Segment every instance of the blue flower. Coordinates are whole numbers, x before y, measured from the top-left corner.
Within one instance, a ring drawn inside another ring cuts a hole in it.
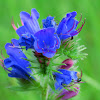
[[[54,20],[54,17],[48,16],[47,18],[42,20],[43,26],[43,28],[54,27],[55,27],[56,23]]]
[[[39,14],[36,9],[33,8],[31,11],[31,17],[29,13],[25,12],[24,11],[20,12],[20,17],[24,25],[25,26],[19,27],[16,31],[19,36],[22,36],[20,35],[25,34],[25,32],[29,32],[27,33],[32,34],[34,35],[38,30],[39,32],[40,28],[38,21],[37,21],[39,17]]]
[[[63,18],[59,24],[57,29],[57,33],[59,36],[61,40],[63,40],[78,34],[79,33],[81,29],[77,30],[76,30],[78,23],[78,22],[79,21],[75,20],[75,16],[78,14],[74,11],[70,13],[67,13],[65,18]]]
[[[30,79],[28,78],[32,77],[30,75],[32,72],[30,68],[26,68],[30,66],[30,63],[27,61],[23,59],[27,59],[27,58],[23,52],[22,53],[21,49],[18,48],[19,44],[18,45],[18,40],[14,39],[12,39],[12,43],[7,43],[5,46],[5,50],[6,48],[7,53],[9,56],[9,58],[7,58],[4,60],[4,64],[6,68],[10,68],[11,66],[12,70],[10,71],[9,71],[8,75],[9,77],[22,78],[28,80]]]
[[[30,48],[33,49],[34,49],[34,43],[35,39],[34,39],[33,35],[29,34],[23,34],[19,39],[19,45],[21,46],[25,46],[26,48],[26,50]]]
[[[20,14],[21,21],[23,22],[23,26],[19,27],[16,31],[16,32],[19,36],[20,37],[19,44],[22,46],[26,46],[26,49],[31,48],[33,48],[34,40],[34,34],[40,30],[40,27],[38,21],[37,21],[39,17],[39,13],[35,10],[37,9],[32,9],[31,12],[31,17],[29,13],[22,11]]]
[[[56,48],[57,50],[60,46],[60,40],[57,34],[55,34],[55,29],[53,28],[46,28],[44,29],[43,29],[39,31],[36,33],[34,34],[36,35],[34,35],[36,39],[35,40],[34,46],[35,50],[39,53],[41,53],[45,56],[49,58],[53,57],[56,52]]]
[[[63,69],[59,69],[58,71],[62,73],[60,73],[56,72],[52,74],[55,76],[56,83],[55,84],[55,88],[58,89],[62,89],[64,85],[67,85],[71,83],[73,79],[74,80],[77,80],[78,79],[77,74],[77,72],[73,71],[71,71]]]

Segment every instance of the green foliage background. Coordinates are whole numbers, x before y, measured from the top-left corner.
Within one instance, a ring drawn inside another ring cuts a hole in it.
[[[71,99],[74,100],[100,100],[100,55],[100,1],[98,0],[0,0],[0,51],[2,48],[3,52],[3,54],[6,58],[7,56],[6,52],[4,48],[5,43],[10,42],[12,38],[17,38],[18,40],[18,37],[11,25],[11,20],[13,15],[14,19],[14,21],[17,26],[17,24],[18,22],[20,26],[21,25],[19,15],[20,12],[23,11],[31,12],[31,8],[36,8],[40,15],[39,21],[40,25],[42,25],[41,20],[47,17],[48,15],[55,16],[55,19],[59,21],[64,17],[67,12],[76,11],[78,12],[77,18],[79,21],[80,15],[81,12],[83,16],[83,21],[85,17],[86,19],[86,23],[79,35],[81,39],[82,44],[86,45],[87,49],[87,50],[84,51],[89,54],[88,55],[87,58],[83,61],[80,60],[79,62],[80,70],[81,68],[83,72],[83,76],[82,78],[86,83],[81,84],[81,87],[79,95]],[[15,83],[15,80],[11,78],[8,77],[7,74],[1,66],[0,68],[0,100],[40,100],[40,96],[36,94],[36,90],[35,92],[15,92],[8,89],[8,87]],[[0,57],[1,59],[1,55]]]

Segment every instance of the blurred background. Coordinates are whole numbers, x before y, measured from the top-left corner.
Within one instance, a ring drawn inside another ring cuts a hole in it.
[[[86,19],[86,23],[79,35],[81,39],[81,44],[83,44],[88,48],[84,51],[89,54],[88,55],[86,59],[85,59],[81,61],[80,59],[79,65],[83,72],[83,76],[82,78],[86,83],[81,84],[81,88],[78,96],[75,97],[70,100],[100,100],[100,1],[98,0],[0,0],[0,50],[2,50],[4,56],[7,57],[6,50],[5,52],[4,45],[8,42],[10,42],[12,38],[14,38],[18,39],[18,37],[11,25],[11,21],[12,17],[13,16],[15,24],[19,23],[19,25],[21,25],[20,21],[19,14],[21,11],[26,11],[30,13],[32,8],[36,8],[40,15],[39,21],[40,25],[42,25],[42,21],[41,20],[45,18],[49,15],[54,16],[56,20],[60,21],[66,14],[67,13],[73,11],[77,11],[77,13],[78,13],[76,18],[79,20],[80,19],[80,15],[82,12],[82,19],[83,21],[85,17]],[[8,87],[12,85],[15,82],[14,79],[8,77],[6,72],[5,71],[1,66],[0,69],[0,100],[39,100],[39,96],[33,92],[15,92],[8,89]],[[0,57],[1,59],[1,54]]]

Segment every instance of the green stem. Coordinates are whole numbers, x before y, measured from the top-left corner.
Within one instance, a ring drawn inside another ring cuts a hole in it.
[[[46,100],[48,100],[49,88],[49,86],[47,86],[46,98]]]
[[[41,94],[42,94],[42,100],[48,100],[48,89],[47,85],[46,85]]]

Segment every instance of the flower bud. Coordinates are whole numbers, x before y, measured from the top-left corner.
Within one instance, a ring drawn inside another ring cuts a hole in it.
[[[60,100],[66,100],[66,99],[69,99],[75,96],[78,95],[78,92],[79,92],[79,87],[74,87],[76,89],[71,91],[71,90],[66,90],[65,88],[63,91],[60,93],[60,95],[57,97],[64,96]],[[77,89],[77,90],[76,90]]]
[[[68,71],[69,68],[73,66],[74,62],[73,63],[72,59],[67,59],[62,62],[63,63],[67,65],[61,65],[60,68],[63,69],[67,69]]]

